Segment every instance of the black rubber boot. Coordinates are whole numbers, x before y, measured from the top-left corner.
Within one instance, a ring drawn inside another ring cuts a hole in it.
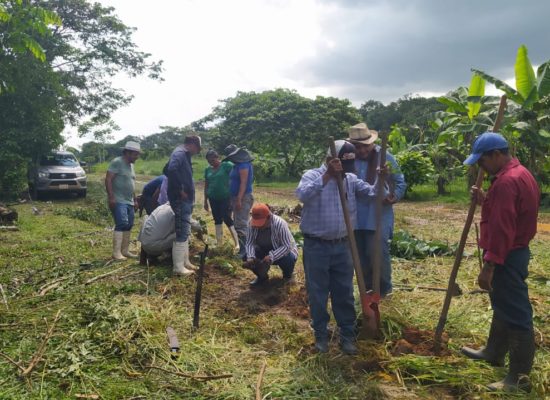
[[[257,286],[267,282],[269,280],[268,271],[270,267],[269,264],[262,262],[264,261],[258,261],[252,270],[257,277],[257,278],[250,282],[250,286]]]
[[[486,346],[477,350],[467,347],[462,347],[461,352],[468,357],[475,360],[483,360],[494,366],[503,367],[505,360],[505,356],[508,351],[508,331],[507,324],[493,317]]]
[[[531,384],[529,378],[529,374],[532,368],[534,358],[535,350],[534,331],[530,331],[508,330],[510,354],[510,362],[509,371],[506,377],[502,380],[488,385],[488,389],[492,391],[517,392],[518,391],[531,392]]]

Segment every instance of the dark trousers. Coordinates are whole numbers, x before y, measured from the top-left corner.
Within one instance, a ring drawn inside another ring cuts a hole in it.
[[[223,223],[225,223],[227,227],[232,227],[234,223],[231,217],[231,207],[229,198],[220,200],[209,198],[208,200],[210,205],[214,221],[216,225],[220,225]]]
[[[330,295],[333,312],[342,337],[354,338],[354,331],[356,316],[353,291],[353,281],[354,271],[348,242],[344,241],[337,243],[329,243],[305,237],[304,242],[303,259],[310,311],[312,320],[311,324],[315,332],[315,338],[327,338],[327,326],[330,316],[327,310],[328,299]]]
[[[530,257],[530,251],[528,247],[512,250],[505,259],[504,265],[496,265],[492,282],[493,291],[489,294],[495,318],[508,324],[511,329],[529,331],[533,330],[532,309],[528,294],[528,288],[525,280],[528,275],[528,265]]]
[[[372,277],[373,273],[374,255],[374,247],[377,246],[380,248],[381,261],[380,270],[380,295],[384,296],[392,292],[392,272],[390,250],[390,243],[391,239],[389,229],[385,233],[383,229],[381,237],[381,242],[376,243],[376,232],[371,230],[355,230],[354,232],[364,278],[366,289],[373,290],[373,281]]]
[[[288,254],[281,258],[273,262],[273,265],[278,265],[281,269],[283,273],[283,278],[289,278],[292,276],[297,259],[297,258],[293,253],[289,252]],[[255,248],[255,254],[257,259],[261,260],[268,255],[269,251],[266,251],[256,245]]]
[[[151,214],[158,206],[158,201],[154,200],[152,196],[142,195],[142,199],[143,207],[148,215],[152,215]]]

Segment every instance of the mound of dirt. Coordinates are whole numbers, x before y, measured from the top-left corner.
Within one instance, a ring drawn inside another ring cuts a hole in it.
[[[430,330],[422,330],[411,327],[407,327],[403,329],[402,338],[397,340],[394,344],[391,354],[394,356],[400,356],[406,354],[413,354],[425,356],[444,355],[449,355],[450,353],[447,346],[448,340],[448,336],[445,332],[442,337],[441,349],[439,353],[435,352],[434,332]]]

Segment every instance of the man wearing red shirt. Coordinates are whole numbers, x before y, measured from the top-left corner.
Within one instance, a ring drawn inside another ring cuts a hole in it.
[[[493,316],[487,344],[478,351],[464,346],[461,351],[471,359],[484,360],[495,366],[503,366],[506,353],[510,353],[510,362],[508,374],[503,380],[489,385],[489,389],[495,391],[508,391],[521,390],[530,391],[531,387],[528,376],[532,367],[535,349],[532,314],[532,309],[528,295],[528,288],[525,280],[528,274],[528,265],[530,257],[529,243],[536,233],[538,208],[540,197],[540,191],[536,182],[531,173],[509,154],[507,141],[499,133],[487,132],[478,137],[473,145],[473,152],[464,162],[465,166],[476,163],[491,176],[491,184],[486,194],[481,188],[472,187],[472,194],[482,206],[480,227],[481,231],[479,246],[484,250],[484,265],[477,279],[481,288],[488,290],[493,310]]]

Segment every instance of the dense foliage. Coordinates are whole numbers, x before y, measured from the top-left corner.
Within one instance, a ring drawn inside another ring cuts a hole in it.
[[[97,3],[92,4],[84,0],[61,0],[39,1],[3,0],[0,4],[0,91],[0,140],[2,147],[0,154],[0,197],[16,197],[25,180],[27,163],[35,161],[43,154],[63,143],[62,131],[66,124],[79,125],[80,134],[92,133],[99,139],[107,135],[114,126],[109,117],[115,110],[129,102],[131,98],[112,85],[112,77],[121,72],[131,75],[147,74],[154,79],[159,79],[160,63],[148,61],[151,55],[138,51],[131,39],[133,29],[126,26],[113,13],[113,8],[106,8]]]

